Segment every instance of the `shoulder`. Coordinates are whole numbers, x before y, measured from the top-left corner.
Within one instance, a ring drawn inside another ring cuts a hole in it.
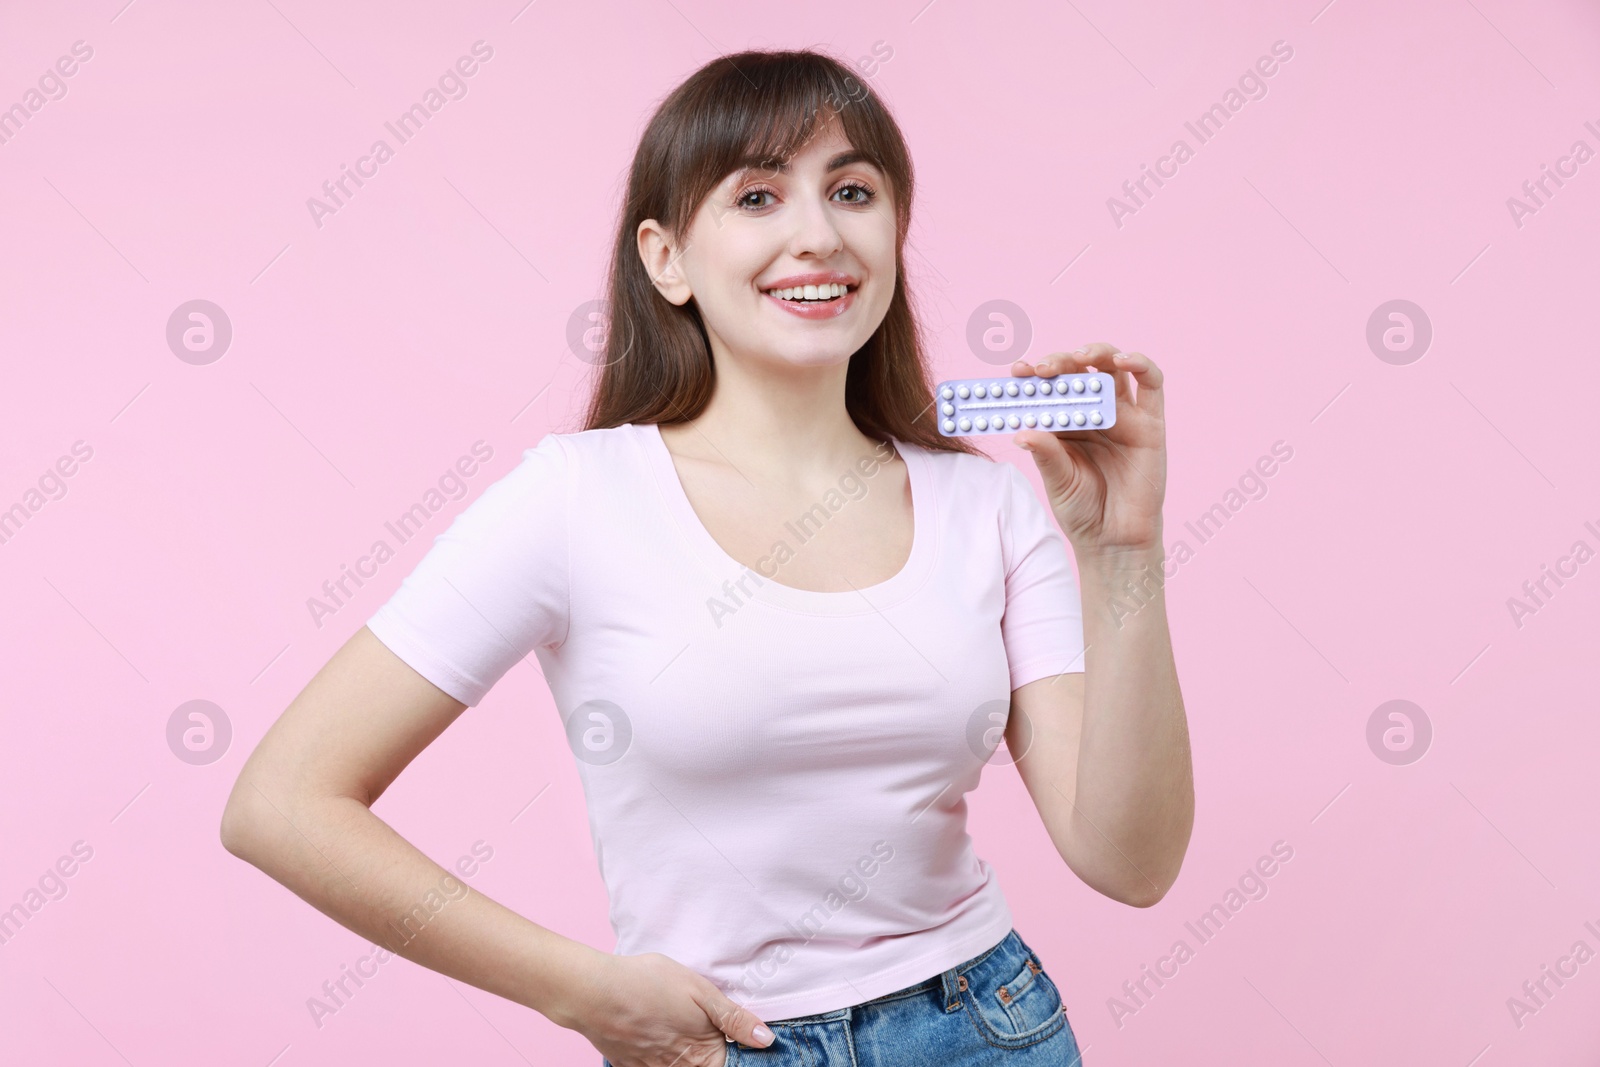
[[[988,456],[960,452],[937,450],[897,441],[897,447],[906,452],[915,452],[936,484],[943,499],[973,502],[980,500],[999,501],[1016,486],[1016,479],[1025,480],[1025,476],[1011,463]]]
[[[560,466],[568,473],[576,473],[580,470],[599,471],[633,462],[638,456],[643,433],[653,431],[653,427],[626,424],[622,426],[569,432],[549,432],[522,453],[525,458],[533,457],[544,459]]]
[[[986,455],[941,451],[910,445],[907,450],[915,449],[928,472],[943,522],[971,525],[998,532],[1007,539],[1024,534],[1043,534],[1055,528],[1044,500],[1028,472],[1015,463]]]

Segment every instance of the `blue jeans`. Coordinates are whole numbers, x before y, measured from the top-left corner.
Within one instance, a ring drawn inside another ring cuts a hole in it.
[[[767,1022],[776,1039],[764,1049],[728,1042],[725,1067],[976,1067],[983,1065],[1026,1067],[1081,1067],[1081,1056],[1059,992],[1037,956],[1013,929],[993,948],[919,984],[857,1005],[821,1014]]]

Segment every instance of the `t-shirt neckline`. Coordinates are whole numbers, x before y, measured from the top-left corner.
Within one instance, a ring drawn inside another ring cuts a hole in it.
[[[873,612],[903,601],[924,584],[936,553],[938,536],[933,485],[924,451],[918,446],[890,436],[890,441],[906,464],[913,500],[913,544],[908,558],[900,571],[885,581],[855,590],[829,591],[804,590],[780,583],[731,557],[705,527],[686,494],[657,423],[631,424],[641,445],[665,506],[700,561],[719,577],[717,595],[722,597],[721,580],[736,574],[750,574],[740,595],[783,609],[809,614],[852,615]],[[791,550],[804,551],[789,538]]]

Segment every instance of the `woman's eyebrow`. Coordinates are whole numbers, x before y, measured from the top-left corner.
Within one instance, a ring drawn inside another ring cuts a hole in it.
[[[829,172],[857,163],[866,163],[870,165],[877,165],[862,152],[855,150],[849,150],[834,157],[830,160],[827,168]]]
[[[785,174],[790,171],[789,162],[751,156],[740,159],[735,168],[742,174],[749,171],[758,170],[774,173]],[[863,152],[853,149],[840,153],[829,160],[826,170],[831,172],[856,163],[866,163],[875,167],[878,165]]]

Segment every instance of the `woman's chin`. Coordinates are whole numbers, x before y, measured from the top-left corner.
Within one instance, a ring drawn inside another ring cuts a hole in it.
[[[797,371],[830,367],[846,364],[860,345],[816,344],[785,346],[776,350],[770,350],[761,358],[768,364]]]

